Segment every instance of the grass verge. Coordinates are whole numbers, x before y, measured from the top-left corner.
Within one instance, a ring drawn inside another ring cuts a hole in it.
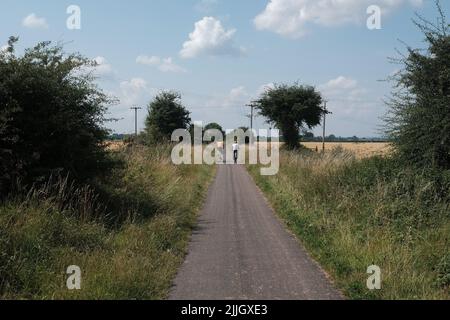
[[[278,175],[270,177],[260,176],[258,166],[249,166],[249,171],[274,207],[290,229],[299,237],[312,255],[331,275],[340,289],[351,299],[449,299],[450,273],[450,173],[422,171],[401,167],[392,160],[379,157],[357,160],[350,154],[340,151],[328,153],[324,156],[306,152],[292,152],[282,151],[281,156],[281,169]],[[367,289],[366,284],[368,278],[367,267],[374,264],[382,270],[382,289],[373,291]]]
[[[150,149],[138,147],[132,150],[120,151],[115,155],[122,159],[123,166],[93,188],[89,187],[79,188],[69,184],[63,179],[31,191],[27,194],[0,203],[0,299],[166,299],[173,278],[184,257],[189,237],[215,169],[208,166],[176,166],[171,163],[169,147],[160,146]],[[82,290],[69,291],[66,286],[66,268],[71,265],[80,266],[82,273]]]

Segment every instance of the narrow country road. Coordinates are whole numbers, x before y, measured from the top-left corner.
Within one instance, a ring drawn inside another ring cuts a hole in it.
[[[271,299],[299,300],[314,299],[341,299],[342,297],[318,266],[311,259],[297,240],[285,228],[268,205],[244,167],[239,165],[220,165],[214,182],[210,188],[208,196],[190,243],[188,255],[175,280],[169,299],[176,300],[197,300],[260,299],[264,300]]]

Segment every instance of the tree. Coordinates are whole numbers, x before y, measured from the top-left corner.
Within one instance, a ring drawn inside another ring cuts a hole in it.
[[[313,140],[315,137],[314,133],[306,130],[302,133],[303,137],[304,138],[309,140]]]
[[[394,61],[403,65],[403,69],[390,79],[395,82],[395,90],[389,103],[390,110],[387,119],[387,134],[393,141],[400,158],[409,163],[423,167],[450,168],[450,29],[439,3],[437,0],[438,11],[440,15],[436,24],[427,21],[420,16],[416,19],[415,23],[424,34],[428,46],[427,50],[419,50],[408,47],[408,54]]]
[[[258,140],[258,136],[256,136],[254,131],[251,131],[249,127],[242,126],[229,132],[225,135],[225,139],[231,139],[235,138],[241,133],[245,134],[245,139],[243,142],[246,144],[250,144],[251,140],[252,141],[254,142]]]
[[[107,168],[109,161],[107,154],[102,145],[108,134],[103,125],[106,120],[104,116],[107,106],[113,102],[96,87],[91,71],[95,63],[77,54],[65,54],[61,46],[52,46],[50,42],[43,42],[28,50],[21,56],[15,55],[15,48],[18,38],[11,37],[6,51],[0,53],[0,194],[4,195],[11,190],[12,186],[18,183],[25,185],[44,180],[51,175],[70,173],[71,177],[80,180],[88,179]]]
[[[217,130],[221,132],[223,137],[225,136],[225,133],[223,129],[219,124],[215,123],[210,123],[206,125],[203,130],[204,130],[205,134],[208,130]],[[213,138],[207,136],[208,139]]]
[[[153,101],[148,106],[148,115],[146,121],[146,132],[149,142],[153,143],[162,142],[170,142],[172,133],[178,129],[188,129],[191,121],[190,113],[181,103],[181,95],[175,92],[169,91],[163,91],[157,95]]]
[[[218,125],[220,124],[214,123],[210,123],[208,124],[204,127],[204,131],[211,130],[209,129],[214,129],[218,130],[222,132],[224,131],[222,127],[222,126]]]
[[[259,114],[265,117],[280,129],[288,149],[295,149],[299,147],[300,139],[300,130],[311,129],[321,123],[322,115],[326,112],[322,106],[322,99],[320,93],[316,92],[314,87],[295,84],[291,86],[287,85],[277,85],[273,88],[271,88],[261,95],[260,99],[256,101],[256,108],[259,112]]]

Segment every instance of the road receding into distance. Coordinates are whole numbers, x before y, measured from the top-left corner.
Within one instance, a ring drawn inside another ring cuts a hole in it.
[[[341,295],[317,264],[311,259],[297,239],[288,232],[272,210],[244,167],[239,165],[219,165],[217,176],[210,189],[196,228],[193,233],[187,257],[174,282],[169,299],[176,300],[265,300],[272,299],[276,300],[343,299]]]

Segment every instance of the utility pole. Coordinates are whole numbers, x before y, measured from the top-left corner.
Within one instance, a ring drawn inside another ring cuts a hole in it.
[[[322,150],[323,148],[323,153],[325,153],[325,149],[326,149],[325,145],[326,133],[326,117],[328,112],[327,107],[327,102],[329,101],[324,101],[324,106],[323,123],[323,145]]]
[[[250,119],[250,130],[253,131],[253,127],[254,111],[255,106],[256,108],[256,103],[254,102],[251,103],[246,105],[246,106],[251,108],[251,113],[249,117]]]
[[[143,108],[135,106],[129,109],[136,111],[135,112],[135,137],[139,136],[138,135],[138,110],[140,110]]]

